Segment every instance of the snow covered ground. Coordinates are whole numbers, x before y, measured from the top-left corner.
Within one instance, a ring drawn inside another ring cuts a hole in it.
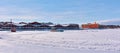
[[[43,31],[20,31],[13,33],[15,32],[4,31],[0,31],[0,53],[120,53],[120,29],[105,29],[103,30],[77,30],[61,32],[57,32]]]

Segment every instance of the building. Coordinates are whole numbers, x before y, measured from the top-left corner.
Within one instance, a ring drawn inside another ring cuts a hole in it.
[[[99,28],[99,24],[95,22],[96,23],[94,23],[82,24],[82,28],[85,29],[95,29]]]
[[[36,27],[41,25],[43,23],[35,22],[31,22],[33,23],[29,23],[29,25],[32,25]]]
[[[21,26],[21,28],[26,29],[33,29],[35,27],[32,25],[29,24]]]
[[[77,24],[70,24],[64,28],[66,28],[66,29],[71,30],[75,30],[78,29],[76,30],[80,29],[79,25]]]
[[[45,25],[42,25],[36,28],[41,29],[50,29],[52,28],[48,25],[44,24]]]
[[[7,29],[11,29],[13,27],[18,27],[16,25],[12,24],[7,24],[5,25],[4,25],[0,28]]]
[[[64,27],[62,25],[59,24],[52,26],[57,29],[63,29]]]
[[[21,22],[18,24],[28,24],[25,22]]]
[[[118,25],[99,25],[99,28],[102,29],[109,29],[120,28],[120,26]]]
[[[54,24],[50,22],[46,23],[32,22],[28,23],[22,22],[18,23],[8,22],[0,22],[0,29],[7,30],[5,29],[9,30],[14,27],[15,28],[17,29],[15,30],[21,30],[19,31],[28,30],[52,30],[50,29],[55,28],[57,30],[63,30],[61,29],[66,30],[73,30],[77,29],[78,30],[79,29],[79,25],[77,24]]]

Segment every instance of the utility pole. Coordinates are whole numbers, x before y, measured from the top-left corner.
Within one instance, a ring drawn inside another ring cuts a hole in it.
[[[11,24],[13,24],[12,21],[12,19],[10,19]]]
[[[11,24],[11,32],[16,32],[16,29],[13,25],[12,27],[13,23],[11,18],[10,20]]]

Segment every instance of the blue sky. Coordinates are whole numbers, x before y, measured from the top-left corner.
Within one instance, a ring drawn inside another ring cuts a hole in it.
[[[1,0],[0,3],[0,19],[1,19],[0,21],[10,21],[8,20],[13,19],[13,21],[18,22],[23,22],[21,21],[29,22],[34,21],[43,22],[47,22],[64,23],[85,23],[98,21],[107,20],[113,20],[120,19],[120,0]]]

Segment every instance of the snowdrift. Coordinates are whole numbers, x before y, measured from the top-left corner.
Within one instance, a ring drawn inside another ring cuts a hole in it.
[[[120,51],[120,29],[106,29],[104,30],[77,30],[61,32],[57,32],[43,31],[20,31],[15,33],[13,32],[4,31],[0,31],[0,38],[1,36],[0,43],[0,52],[7,53],[6,48],[9,52],[14,53],[30,53],[34,51],[34,53],[41,53],[39,52],[47,53],[51,53],[49,52],[54,53],[78,53],[82,52],[83,53],[87,53],[91,52],[92,53],[96,53],[96,52],[98,53],[98,51],[102,53],[104,52],[105,53],[119,53]],[[21,52],[27,49],[29,51],[23,52]],[[13,48],[10,50],[8,49]],[[72,51],[74,52],[69,52]],[[18,52],[17,50],[18,48]]]

